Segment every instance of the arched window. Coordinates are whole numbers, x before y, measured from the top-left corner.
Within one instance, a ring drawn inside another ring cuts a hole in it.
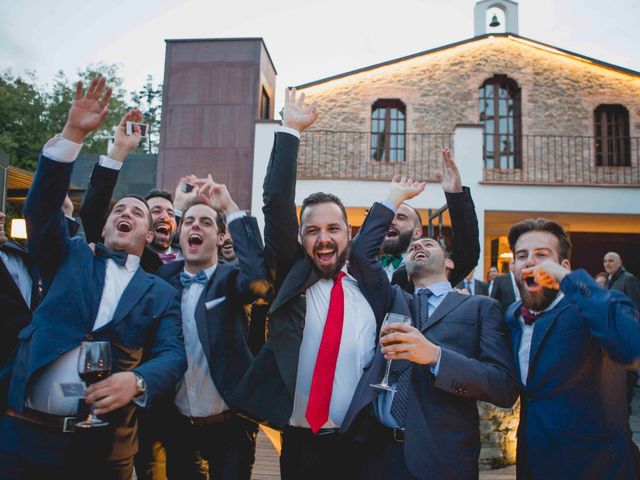
[[[614,104],[608,105],[604,104],[599,106],[594,110],[595,130],[595,142],[596,166],[630,166],[629,112],[623,105]]]
[[[485,168],[497,168],[508,169],[521,168],[521,120],[520,89],[515,81],[504,75],[494,75],[494,77],[487,79],[479,89],[479,102],[480,122],[485,126],[484,151],[484,162]]]
[[[371,160],[398,162],[405,160],[405,137],[406,115],[406,108],[404,103],[397,99],[379,99],[372,105],[371,128]]]

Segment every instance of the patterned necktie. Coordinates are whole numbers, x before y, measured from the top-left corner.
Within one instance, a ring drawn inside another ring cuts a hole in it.
[[[386,268],[389,264],[393,265],[393,268],[396,269],[399,267],[402,262],[402,256],[397,256],[397,257],[389,254],[385,254],[380,257],[380,258],[383,268]]]
[[[537,313],[535,313],[523,305],[521,308],[521,313],[523,320],[525,324],[530,326],[531,325],[543,314],[543,312]]]
[[[118,266],[124,267],[128,256],[128,253],[124,251],[113,251],[107,248],[104,244],[100,243],[96,243],[94,251],[96,255],[112,259]]]
[[[405,426],[408,407],[408,395],[412,371],[412,365],[410,365],[400,376],[396,384],[396,390],[393,399],[390,411],[391,414],[401,428]],[[421,330],[425,328],[429,316],[428,307],[428,298],[434,294],[429,289],[425,288],[418,292],[417,296],[419,303],[419,322]]]
[[[329,307],[317,356],[312,379],[308,403],[305,415],[313,433],[317,433],[329,418],[329,410],[333,388],[333,384],[344,320],[344,293],[341,279],[345,276],[345,272],[340,272],[334,282],[330,295]]]
[[[177,254],[176,252],[173,252],[169,253],[165,253],[159,254],[159,257],[163,263],[163,264],[170,263],[176,260]]]
[[[180,274],[180,281],[184,288],[188,288],[191,284],[196,283],[206,285],[208,281],[208,278],[204,270],[200,270],[196,275],[191,275],[183,271]]]

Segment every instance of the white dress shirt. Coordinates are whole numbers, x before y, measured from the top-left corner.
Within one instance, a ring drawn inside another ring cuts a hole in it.
[[[510,278],[516,301],[521,299],[520,291],[516,282],[514,273],[513,272],[509,272]]]
[[[394,273],[399,268],[405,264],[406,254],[406,252],[401,255],[402,259],[401,263],[399,264],[397,268],[392,265],[394,264],[391,263],[387,265],[384,269],[387,274],[389,280],[391,281]],[[391,206],[384,202],[385,206],[386,206],[390,207]],[[392,209],[395,213],[395,207],[393,208],[389,208]]]
[[[32,288],[32,279],[27,267],[20,256],[7,249],[8,250],[0,250],[0,259],[5,265],[14,282],[18,288],[27,306],[30,308],[31,304]]]
[[[346,274],[342,280],[344,295],[344,321],[334,379],[328,420],[321,428],[339,428],[341,425],[365,366],[370,362],[374,355],[376,343],[376,323],[373,311],[358,286],[356,279],[343,268]],[[293,412],[289,422],[292,426],[310,428],[305,417],[314,369],[328,311],[333,280],[321,279],[306,291],[306,314],[302,342],[300,347]]]
[[[521,328],[522,334],[520,342],[520,346],[518,352],[518,358],[520,369],[521,383],[526,386],[526,382],[530,363],[530,350],[533,333],[536,323],[536,321],[530,325],[526,325],[521,315],[520,315],[518,319]],[[553,309],[561,301],[564,296],[564,293],[560,292],[555,299],[543,312],[547,312]],[[540,312],[532,312],[536,314]]]
[[[178,410],[182,415],[190,417],[206,417],[222,413],[228,408],[212,380],[209,363],[199,338],[195,316],[195,311],[199,300],[205,291],[206,285],[195,282],[183,289],[181,301],[182,319],[182,326],[188,365],[187,371],[177,387],[177,393],[175,399],[175,404]],[[217,264],[204,270],[209,280],[216,269]],[[188,276],[195,276],[189,273],[185,271]]]
[[[76,383],[81,382],[78,372],[78,358],[80,347],[78,346],[65,354],[44,368],[34,376],[27,397],[26,406],[35,410],[57,415],[74,415],[77,411],[78,397],[64,397],[59,386],[60,383]],[[126,264],[122,267],[110,259],[106,259],[105,280],[99,307],[92,330],[96,330],[110,322],[123,293],[139,267],[140,257],[130,254],[127,258]],[[67,163],[73,162],[77,157],[82,146],[63,138],[58,135],[49,141],[43,149],[43,155],[52,160]]]

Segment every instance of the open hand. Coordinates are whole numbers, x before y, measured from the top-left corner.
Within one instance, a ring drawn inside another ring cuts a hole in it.
[[[62,137],[76,143],[83,143],[85,137],[90,133],[100,127],[109,112],[107,106],[113,90],[109,87],[105,91],[106,77],[98,77],[93,79],[85,92],[83,92],[83,84],[80,80],[76,85],[76,92],[75,99],[69,111],[66,124],[61,134]]]
[[[184,214],[187,208],[195,202],[199,195],[199,189],[198,185],[204,184],[205,179],[198,179],[195,175],[191,174],[186,176],[181,177],[176,188],[174,196],[174,208],[180,211]],[[190,191],[186,192],[184,188],[185,185],[190,185],[193,187]]]
[[[401,177],[397,175],[392,178],[388,200],[392,202],[397,208],[404,202],[418,195],[424,191],[427,182],[422,182],[409,178]]]
[[[395,323],[384,327],[391,332],[381,338],[380,342],[382,346],[381,350],[386,360],[397,360],[404,359],[415,363],[427,365],[436,365],[440,357],[440,348],[431,342],[416,328],[407,324]]]
[[[85,400],[87,404],[95,403],[95,414],[99,415],[107,413],[117,409],[131,402],[137,392],[135,374],[132,372],[120,372],[114,374],[103,380],[92,385],[86,389],[85,396]]]
[[[285,102],[283,120],[283,126],[295,129],[299,132],[303,131],[315,122],[319,115],[316,101],[309,105],[304,104],[305,96],[304,92],[296,98],[296,88],[285,89]]]
[[[462,192],[462,184],[460,174],[457,166],[448,147],[446,147],[442,150],[442,154],[444,162],[444,171],[437,170],[435,173],[435,178],[441,185],[444,191],[448,193],[457,193]]]
[[[239,207],[233,201],[227,189],[226,185],[214,182],[210,174],[209,176],[208,174],[207,181],[200,189],[200,196],[201,200],[207,202],[212,207],[223,212],[227,215],[239,211]]]
[[[111,158],[118,161],[123,162],[126,157],[129,153],[137,148],[141,140],[141,131],[139,126],[134,124],[133,127],[133,135],[126,135],[126,123],[131,122],[140,123],[145,119],[138,109],[132,109],[125,114],[117,128],[114,137],[114,144],[109,156]]]

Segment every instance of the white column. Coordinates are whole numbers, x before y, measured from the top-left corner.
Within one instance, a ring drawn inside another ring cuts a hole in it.
[[[484,130],[483,126],[474,124],[457,124],[454,130],[454,148],[455,160],[458,166],[461,176],[463,185],[468,186],[471,190],[471,194],[475,203],[474,190],[477,191],[483,176],[483,134]],[[480,279],[484,280],[485,276],[484,267],[484,253],[485,249],[484,232],[484,205],[476,203],[475,206],[478,219],[479,229],[480,256],[475,276]]]

